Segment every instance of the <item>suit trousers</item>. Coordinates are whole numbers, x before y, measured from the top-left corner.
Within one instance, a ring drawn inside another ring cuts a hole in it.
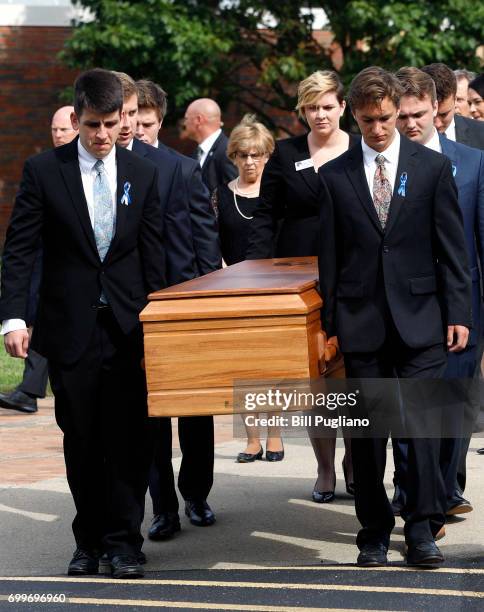
[[[205,500],[209,495],[213,482],[214,452],[214,431],[213,416],[195,416],[193,417],[179,417],[178,422],[178,432],[182,457],[178,480],[178,487],[185,500]],[[154,457],[150,473],[150,481],[149,486],[153,504],[153,511],[155,515],[165,512],[178,512],[179,505],[176,492],[172,462],[172,431],[170,418],[163,417],[158,420],[158,428],[155,434],[155,444]]]
[[[22,380],[17,389],[27,394],[37,398],[45,398],[48,379],[48,364],[46,359],[32,349],[29,349],[27,357],[25,361],[24,371]]]
[[[56,420],[64,435],[64,449],[67,477],[77,512],[72,525],[77,546],[88,550],[105,551],[110,558],[117,554],[136,554],[141,548],[143,540],[140,530],[144,512],[144,502],[152,453],[152,441],[147,413],[147,397],[145,377],[141,365],[143,350],[141,327],[137,327],[130,335],[123,334],[110,309],[98,309],[97,320],[86,351],[74,365],[59,364],[49,360],[49,372],[55,399]]]
[[[445,498],[444,487],[439,468],[440,439],[417,437],[421,425],[431,430],[434,419],[438,417],[439,406],[429,407],[428,397],[420,412],[413,396],[411,408],[402,394],[401,401],[409,433],[416,432],[416,436],[408,439],[408,480],[406,484],[408,499],[405,511],[402,515],[405,520],[405,539],[408,544],[431,541],[444,523],[444,508]],[[359,548],[368,543],[381,542],[388,546],[391,532],[395,524],[393,512],[384,487],[384,478],[389,431],[387,437],[352,437],[352,446],[355,488],[355,503],[356,513],[362,527],[357,536],[357,544]],[[404,344],[394,326],[389,322],[385,342],[381,348],[374,352],[364,353],[344,353],[347,377],[360,379],[397,378],[441,378],[446,365],[446,357],[443,344],[417,349],[413,349]]]
[[[443,417],[446,421],[446,429],[455,433],[455,437],[443,436],[440,442],[440,453],[439,462],[446,493],[446,511],[456,505],[460,500],[465,487],[466,479],[465,459],[462,466],[461,458],[463,453],[467,453],[470,439],[466,434],[475,419],[475,408],[472,404],[472,397],[464,394],[460,405],[455,406],[451,405],[443,412]],[[475,372],[477,347],[472,346],[459,353],[448,353],[447,358],[447,364],[444,374],[444,379],[465,379],[472,380]],[[405,505],[407,495],[403,485],[406,478],[408,459],[407,439],[393,441],[393,451],[395,467],[395,476],[394,481],[399,490],[398,496],[400,504]],[[459,437],[460,430],[465,432]],[[458,393],[457,387],[453,393]]]

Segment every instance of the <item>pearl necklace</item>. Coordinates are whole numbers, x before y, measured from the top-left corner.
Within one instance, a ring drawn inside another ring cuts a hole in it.
[[[240,216],[247,220],[252,220],[254,216],[248,216],[243,214],[240,209],[237,202],[236,194],[242,197],[246,197],[250,195],[257,194],[259,190],[255,190],[250,192],[242,193],[240,192],[239,183],[239,177],[236,178],[234,185],[233,196],[235,207]]]

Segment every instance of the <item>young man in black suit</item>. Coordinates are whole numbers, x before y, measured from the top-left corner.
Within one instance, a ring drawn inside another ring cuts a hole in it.
[[[193,279],[196,275],[196,262],[191,230],[190,216],[187,204],[181,163],[168,153],[153,148],[135,138],[138,110],[138,102],[137,87],[134,80],[127,73],[113,72],[121,82],[123,93],[123,108],[119,135],[116,144],[157,165],[159,182],[158,187],[161,201],[165,203],[162,210],[163,216],[163,241],[166,261],[165,270],[167,286]]]
[[[193,157],[199,161],[202,171],[202,178],[211,195],[216,187],[228,182],[237,176],[237,171],[226,154],[228,139],[222,131],[221,111],[219,105],[213,100],[209,98],[201,98],[192,102],[186,109],[181,136],[195,141],[198,145]]]
[[[339,346],[343,354],[348,378],[404,378],[436,379],[442,377],[446,364],[446,349],[453,352],[465,348],[471,323],[471,284],[462,221],[450,161],[439,154],[400,136],[396,130],[401,88],[395,77],[381,68],[373,67],[364,70],[352,81],[349,94],[349,104],[362,134],[362,143],[319,169],[323,186],[321,209],[320,285],[323,298],[322,323],[331,345]],[[433,565],[444,560],[433,539],[444,524],[444,488],[439,469],[440,440],[421,437],[420,425],[432,418],[433,412],[427,405],[424,412],[410,413],[404,400],[403,408],[409,429],[408,501],[402,513],[405,520],[405,538],[408,546],[407,563],[413,565]],[[387,436],[387,432],[380,438],[352,437],[356,512],[362,527],[357,537],[358,565],[386,565],[390,535],[395,523],[392,509],[384,488]]]
[[[162,216],[156,166],[114,145],[119,133],[123,99],[120,81],[110,72],[96,68],[80,75],[74,86],[73,126],[79,129],[79,137],[71,143],[28,159],[7,232],[3,257],[0,311],[7,353],[25,359],[30,341],[24,322],[32,262],[42,235],[44,260],[39,304],[31,345],[48,359],[57,422],[63,432],[67,476],[77,512],[72,525],[77,547],[68,569],[69,575],[97,574],[101,552],[107,552],[114,578],[132,578],[144,575],[138,561],[143,540],[140,532],[151,452],[146,400],[146,384],[141,362],[143,355],[142,330],[137,316],[147,302],[147,294],[165,286]]]
[[[202,182],[200,165],[197,161],[182,155],[160,142],[158,136],[167,109],[166,94],[160,86],[148,80],[141,80],[136,83],[138,94],[138,116],[136,136],[146,144],[172,155],[181,162],[186,196],[190,217],[192,238],[197,267],[197,276],[209,273],[221,267],[221,255],[215,217],[210,203],[208,190]],[[214,432],[213,417],[209,416],[179,417],[178,422],[178,432],[182,457],[178,480],[179,489],[185,501],[185,512],[194,526],[211,526],[215,521],[215,515],[207,501],[213,482],[214,454]],[[180,529],[179,510],[172,463],[172,437],[171,418],[159,418],[158,422],[159,430],[155,439],[155,453],[150,478],[150,492],[153,502],[153,521],[148,534],[151,540],[165,540],[171,537]]]
[[[434,120],[434,124],[439,133],[444,133],[450,140],[476,148],[484,151],[484,122],[479,122],[474,119],[456,114],[455,107],[457,88],[457,80],[455,74],[449,67],[442,63],[433,63],[420,69],[431,76],[435,83],[437,93],[438,109],[437,114]]]
[[[128,74],[116,72],[123,89],[123,113],[118,143],[151,160],[158,166],[159,174],[164,177],[176,167],[180,169],[182,180],[177,189],[178,210],[176,216],[165,211],[165,227],[166,275],[169,286],[198,276],[196,257],[200,231],[195,236],[192,210],[196,208],[197,222],[201,215],[211,215],[208,200],[194,202],[188,196],[193,193],[193,185],[188,185],[184,158],[190,163],[193,178],[193,164],[198,165],[195,161],[169,151],[166,147],[156,148],[135,138],[138,115],[138,86]],[[214,440],[213,417],[191,417],[179,420],[180,438],[183,457],[179,480],[180,489],[185,500],[185,512],[194,525],[212,525],[216,518],[206,500],[213,482]],[[155,459],[150,478],[150,489],[154,499],[154,521],[149,535],[153,540],[169,537],[179,530],[178,502],[174,485],[173,470],[171,464],[171,419],[160,419],[152,423],[155,431]],[[185,265],[180,266],[180,252],[189,251],[191,257],[190,262],[183,258]],[[214,264],[221,262],[215,249]],[[181,244],[186,245],[182,251]]]

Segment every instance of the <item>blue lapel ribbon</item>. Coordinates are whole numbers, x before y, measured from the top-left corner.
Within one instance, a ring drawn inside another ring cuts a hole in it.
[[[399,196],[405,197],[406,193],[406,187],[407,179],[408,177],[406,172],[403,172],[400,177],[400,184],[397,192]]]
[[[129,193],[131,186],[130,182],[125,182],[123,187],[124,193],[121,199],[121,203],[125,205],[127,205],[131,204],[131,197]]]

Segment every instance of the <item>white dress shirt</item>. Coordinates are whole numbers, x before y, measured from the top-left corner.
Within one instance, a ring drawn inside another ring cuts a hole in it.
[[[438,131],[434,128],[431,138],[425,144],[426,147],[435,151],[439,153],[442,153],[442,149],[439,137]]]
[[[94,169],[94,165],[98,160],[88,152],[78,139],[78,148],[79,164],[84,192],[88,208],[91,224],[94,225],[94,199],[93,197],[94,183],[97,173]],[[103,159],[105,172],[107,177],[112,197],[113,213],[115,222],[116,208],[117,176],[116,167],[116,151],[114,146],[108,155]]]
[[[97,173],[93,168],[98,159],[93,157],[83,146],[78,139],[78,151],[79,165],[85,198],[87,203],[91,223],[93,226],[94,220],[94,199],[93,195],[94,181]],[[110,152],[103,160],[105,170],[112,195],[114,218],[115,223],[116,207],[117,177],[116,164],[116,152],[114,146]],[[26,329],[26,324],[24,320],[20,319],[9,319],[3,321],[0,335],[4,335],[12,331]]]
[[[455,142],[456,140],[455,121],[454,117],[445,132],[446,137]]]
[[[198,145],[202,150],[202,154],[199,161],[201,167],[203,167],[209,152],[215,142],[222,132],[221,127],[219,129],[209,136],[203,142]]]
[[[385,159],[385,167],[386,175],[390,183],[393,194],[398,165],[400,146],[400,134],[395,130],[394,138],[385,151],[378,152],[368,146],[362,138],[361,142],[363,157],[365,174],[371,196],[373,197],[373,185],[374,177],[377,167],[375,160],[379,154],[383,155]]]

